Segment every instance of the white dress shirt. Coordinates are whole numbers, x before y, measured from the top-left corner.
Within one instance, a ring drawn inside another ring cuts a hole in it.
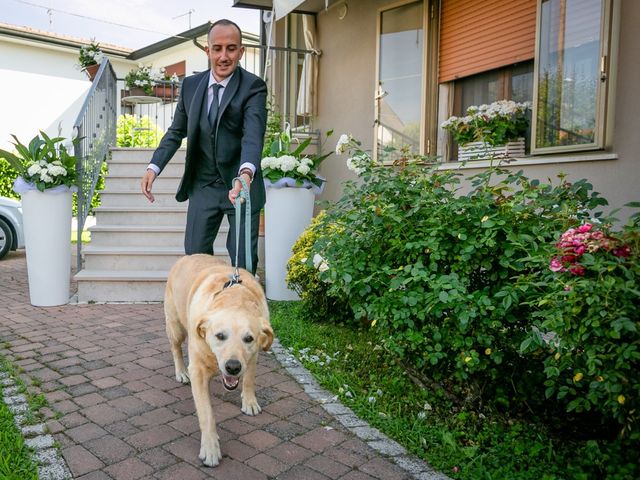
[[[209,76],[209,80],[207,89],[208,101],[208,108],[207,113],[210,109],[213,98],[213,89],[212,87],[215,83],[220,85],[218,92],[218,105],[220,105],[221,100],[223,96],[225,88],[226,88],[229,82],[235,73],[225,78],[218,83],[211,72]],[[246,168],[252,172],[252,178],[255,174],[256,169],[254,165],[249,162],[246,162],[239,167],[239,172]],[[159,167],[155,165],[150,163],[147,168],[153,170],[157,176],[160,172]]]

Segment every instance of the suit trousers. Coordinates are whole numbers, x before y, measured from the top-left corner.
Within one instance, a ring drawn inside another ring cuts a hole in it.
[[[236,217],[235,208],[228,198],[228,189],[221,180],[213,183],[192,187],[189,197],[184,247],[187,255],[202,253],[212,255],[214,241],[219,231],[222,220],[226,214],[230,225],[226,246],[232,263],[235,267],[236,253]],[[255,274],[258,261],[258,238],[260,209],[251,212],[251,250],[253,271],[251,273]],[[240,222],[240,238],[238,256],[238,266],[246,269],[245,249],[245,218],[246,210],[243,204]]]

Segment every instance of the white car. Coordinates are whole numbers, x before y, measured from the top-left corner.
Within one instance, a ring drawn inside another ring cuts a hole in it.
[[[23,220],[21,203],[13,199],[0,196],[0,260],[11,250],[15,250],[19,248],[24,248]]]

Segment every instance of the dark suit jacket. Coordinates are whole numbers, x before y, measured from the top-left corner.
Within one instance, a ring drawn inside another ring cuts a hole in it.
[[[260,163],[266,125],[266,102],[267,88],[264,80],[238,66],[223,92],[219,108],[215,148],[216,165],[226,186],[231,190],[233,178],[237,177],[239,166],[249,161],[256,167],[256,172],[250,190],[251,194],[252,210],[261,209],[265,202],[265,192]],[[181,144],[183,138],[187,136],[187,144],[185,170],[175,198],[181,202],[187,200],[190,187],[198,175],[198,137],[200,133],[199,122],[209,80],[210,70],[184,78],[182,83],[178,103],[172,123],[162,139],[151,160],[162,171]]]

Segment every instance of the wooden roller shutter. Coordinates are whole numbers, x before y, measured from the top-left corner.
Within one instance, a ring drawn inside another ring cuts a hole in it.
[[[439,70],[439,83],[445,82],[527,60],[533,59],[535,48],[536,0],[442,0],[440,35]]]

